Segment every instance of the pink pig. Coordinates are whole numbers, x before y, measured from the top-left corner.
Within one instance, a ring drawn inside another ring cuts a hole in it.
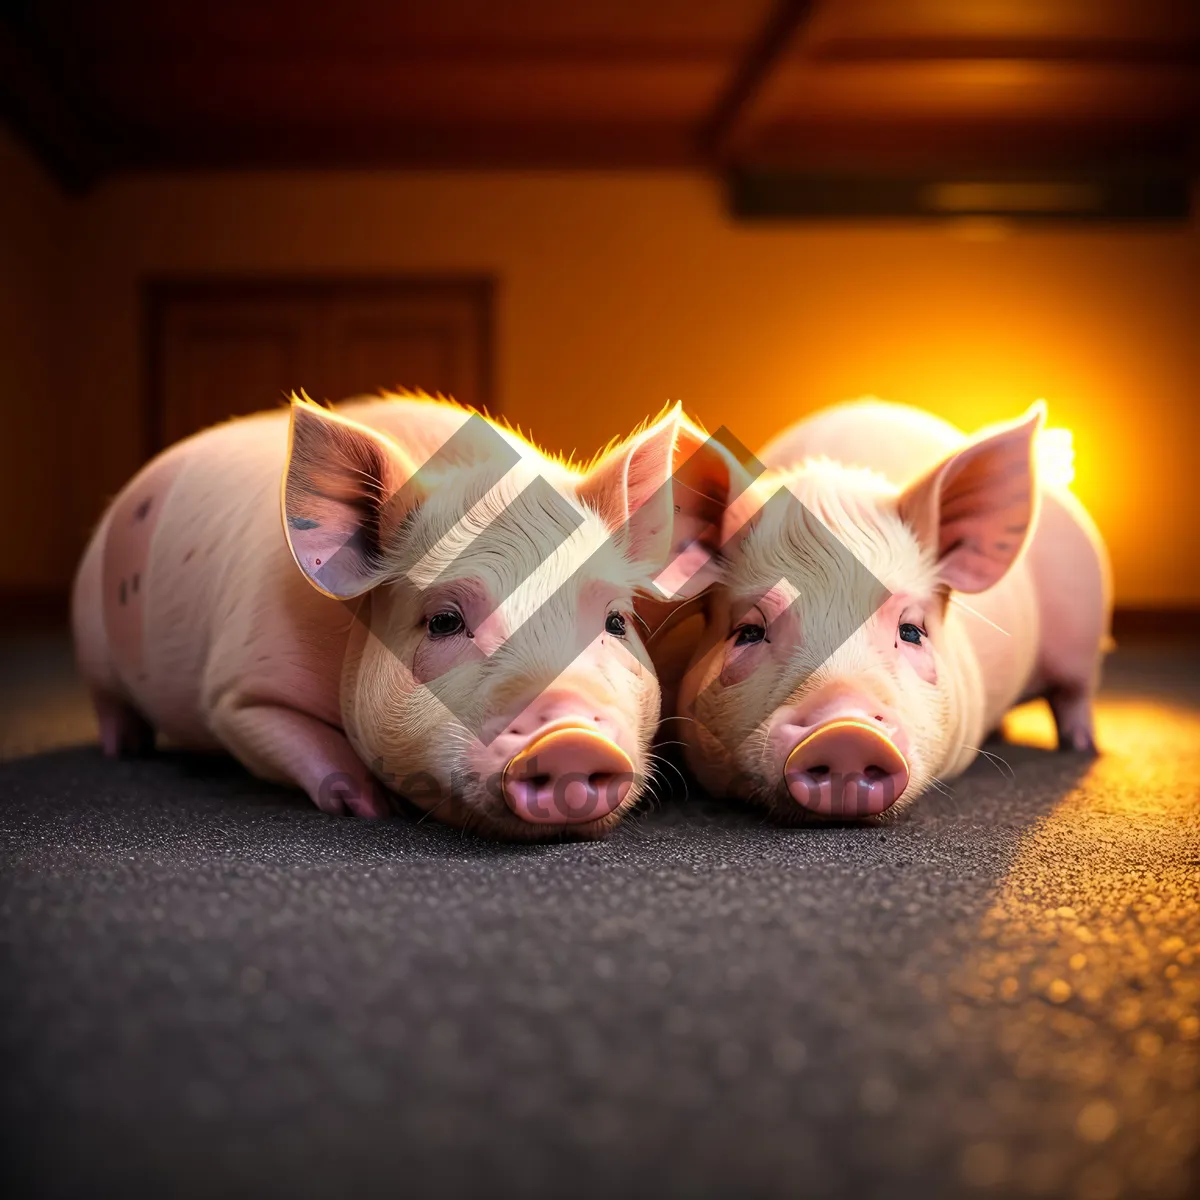
[[[669,556],[673,514],[668,481],[679,417],[673,410],[583,470],[546,456],[519,435],[451,403],[393,397],[349,402],[334,413],[308,402],[217,426],[171,447],[146,466],[114,500],[91,539],[74,583],[72,616],[78,662],[93,692],[106,754],[148,749],[157,731],[182,747],[225,749],[262,778],[299,785],[323,811],[377,817],[389,811],[382,780],[443,821],[502,837],[601,836],[639,798],[659,711],[659,688],[631,617],[634,596]]]
[[[760,453],[767,471],[752,483],[730,457],[707,447],[691,464],[729,498],[718,542],[724,542],[719,582],[706,594],[707,626],[679,686],[677,709],[689,764],[707,788],[755,800],[786,820],[809,812],[842,817],[876,814],[964,771],[1011,705],[1032,697],[1049,699],[1063,749],[1094,751],[1092,703],[1109,637],[1111,586],[1105,548],[1095,527],[1071,492],[1036,481],[1035,439],[1044,417],[1040,403],[1019,420],[969,439],[947,422],[907,406],[862,400],[824,411],[778,434]],[[692,451],[702,437],[693,428],[679,443]]]

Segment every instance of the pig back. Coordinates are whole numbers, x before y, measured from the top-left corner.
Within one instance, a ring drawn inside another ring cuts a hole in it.
[[[231,689],[260,693],[265,702],[283,693],[294,706],[319,709],[323,719],[337,721],[337,683],[343,651],[319,631],[345,621],[341,606],[312,592],[292,562],[281,524],[280,490],[287,450],[288,412],[283,408],[211,428],[171,447],[141,470],[115,499],[96,532],[86,558],[99,564],[91,594],[77,588],[76,605],[98,608],[104,637],[103,655],[108,677],[92,681],[120,694],[171,740],[192,747],[216,746],[209,719],[214,705]],[[89,624],[77,616],[77,629]]]
[[[798,464],[808,457],[824,457],[847,466],[869,468],[900,487],[966,443],[967,436],[946,420],[912,407],[875,400],[860,400],[827,408],[784,429],[759,450],[759,459],[767,466],[781,470]]]
[[[339,413],[394,440],[418,469],[430,461],[438,467],[465,467],[492,459],[509,447],[519,450],[528,449],[524,442],[499,425],[454,402],[399,395],[355,396],[335,406]],[[459,438],[454,437],[475,415],[477,420]]]

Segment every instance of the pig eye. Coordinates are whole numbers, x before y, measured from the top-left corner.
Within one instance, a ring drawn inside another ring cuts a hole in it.
[[[918,645],[921,643],[923,637],[927,636],[926,632],[916,625],[911,623],[902,623],[899,627],[899,635],[901,639],[907,642]]]
[[[626,636],[626,621],[624,616],[618,612],[611,612],[606,616],[605,623],[605,631],[612,636],[622,638]]]
[[[462,616],[453,610],[447,610],[436,614],[429,618],[427,622],[428,633],[431,638],[436,639],[451,637],[464,631],[465,625]]]
[[[761,643],[765,640],[766,632],[765,626],[759,624],[745,623],[735,628],[735,646]]]

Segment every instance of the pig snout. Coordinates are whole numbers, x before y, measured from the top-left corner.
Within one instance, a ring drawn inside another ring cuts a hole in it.
[[[509,809],[520,819],[535,824],[578,824],[603,818],[619,808],[634,783],[634,762],[618,742],[623,739],[620,723],[605,712],[605,706],[583,695],[547,693],[523,710],[493,742],[490,753],[502,772],[502,795]]]
[[[868,701],[842,698],[841,703],[818,702],[787,713],[774,732],[786,755],[783,773],[788,793],[802,807],[827,817],[850,818],[880,814],[897,801],[909,784],[909,770],[903,747],[907,741],[887,717]]]
[[[503,793],[509,808],[521,819],[534,823],[578,823],[597,819],[618,809],[633,783],[633,764],[627,755],[611,740],[593,730],[577,726],[567,726],[552,730],[534,739],[507,763],[503,777]]]

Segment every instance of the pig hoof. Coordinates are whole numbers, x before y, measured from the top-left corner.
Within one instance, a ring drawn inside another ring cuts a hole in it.
[[[98,694],[94,699],[99,727],[101,748],[105,756],[112,758],[139,757],[147,755],[153,751],[155,743],[155,732],[152,726],[138,713],[123,701]]]
[[[1097,751],[1093,731],[1091,694],[1085,690],[1072,687],[1064,687],[1049,693],[1048,698],[1055,721],[1058,738],[1059,750],[1095,755]]]
[[[336,772],[323,779],[316,795],[311,796],[316,806],[329,815],[342,816],[349,814],[366,819],[380,819],[393,815],[384,790],[372,777],[366,783],[345,772]]]
[[[1093,735],[1088,731],[1084,730],[1071,733],[1060,734],[1059,747],[1061,751],[1080,753],[1092,756],[1099,754]]]
[[[358,817],[370,820],[384,819],[394,815],[392,807],[380,788],[376,787],[356,804],[351,804],[351,811]]]

